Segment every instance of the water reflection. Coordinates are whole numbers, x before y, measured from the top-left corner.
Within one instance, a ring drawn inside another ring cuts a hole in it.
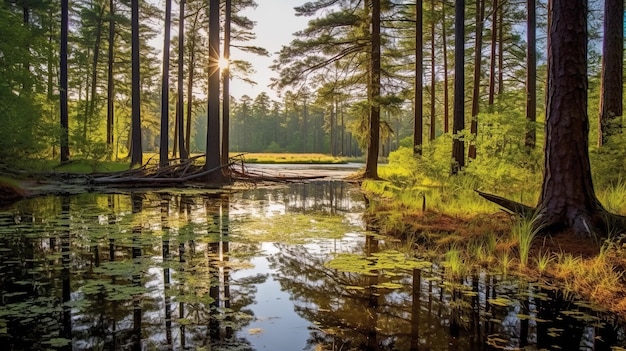
[[[161,192],[118,194],[86,194],[69,197],[49,197],[25,201],[0,214],[0,342],[7,350],[172,350],[195,349],[230,350],[478,350],[610,350],[615,345],[624,345],[624,328],[614,317],[604,314],[562,292],[515,279],[480,272],[468,277],[451,279],[441,267],[407,257],[396,244],[365,233],[360,217],[366,207],[361,194],[351,185],[340,182],[321,182],[278,187],[252,189],[237,193]]]

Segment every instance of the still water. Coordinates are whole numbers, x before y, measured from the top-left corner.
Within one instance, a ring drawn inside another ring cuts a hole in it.
[[[367,206],[359,189],[338,180],[219,193],[184,190],[45,197],[27,200],[0,211],[0,350],[449,350],[622,350],[626,337],[623,325],[613,316],[565,293],[506,276],[481,272],[463,279],[449,279],[441,266],[412,257],[404,244],[387,240],[367,231],[361,217]]]

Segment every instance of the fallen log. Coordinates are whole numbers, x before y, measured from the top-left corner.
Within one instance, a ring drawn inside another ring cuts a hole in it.
[[[152,177],[148,176],[144,177],[129,176],[125,177],[111,177],[95,178],[91,181],[95,184],[109,184],[138,183],[146,184],[155,183],[163,184],[165,183],[178,184],[201,178],[211,174],[224,168],[229,167],[231,164],[224,165],[208,170],[182,177]]]

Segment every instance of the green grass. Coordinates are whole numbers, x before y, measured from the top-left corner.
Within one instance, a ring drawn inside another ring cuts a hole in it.
[[[518,245],[519,258],[521,267],[524,268],[528,265],[529,254],[534,239],[538,234],[541,228],[536,227],[535,222],[535,217],[531,218],[523,218],[519,220],[513,225],[512,230],[512,239],[516,241]]]
[[[230,153],[230,158],[238,155],[242,155],[243,160],[248,163],[277,164],[299,163],[312,164],[341,164],[346,162],[343,158],[331,156],[331,155],[316,153],[241,153]]]

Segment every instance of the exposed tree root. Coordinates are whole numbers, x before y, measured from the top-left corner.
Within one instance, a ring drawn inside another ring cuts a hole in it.
[[[506,212],[517,214],[524,217],[528,217],[533,215],[535,213],[536,209],[518,202],[495,195],[482,192],[483,191],[475,190],[479,195],[487,200],[496,204],[508,211]]]
[[[550,216],[545,214],[542,209],[534,208],[509,199],[475,190],[481,197],[502,207],[508,212],[527,218],[536,216],[540,219],[535,223],[535,227],[544,232],[557,232],[569,229],[576,235],[596,238],[599,237],[605,237],[626,232],[626,216],[610,213],[600,206],[594,211],[587,212],[583,211],[579,211],[570,218],[563,218],[553,215]]]

